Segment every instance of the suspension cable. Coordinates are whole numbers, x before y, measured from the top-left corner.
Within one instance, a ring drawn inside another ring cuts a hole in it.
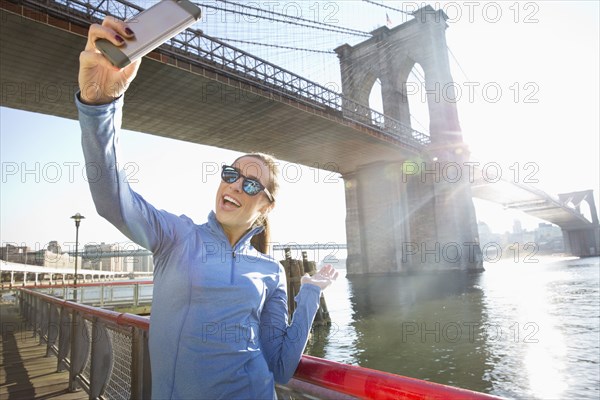
[[[338,27],[334,25],[316,21],[312,21],[301,17],[291,16],[273,11],[267,10],[266,11],[252,6],[230,1],[226,0],[216,0],[228,4],[232,4],[259,12],[264,12],[281,17],[292,19],[313,24],[337,29],[347,31],[350,33],[362,36],[371,36],[371,34],[367,32],[344,27]]]
[[[254,45],[269,47],[285,49],[292,50],[317,53],[324,54],[337,54],[333,51],[319,50],[304,48],[285,46],[270,44],[259,42],[228,38],[214,37],[217,39],[226,42],[236,42]]]
[[[240,11],[236,11],[206,4],[197,3],[202,7],[218,10],[251,17],[264,19],[276,22],[278,22],[310,28],[315,29],[333,32],[347,34],[364,37],[365,36],[372,36],[367,33],[352,33],[344,30],[349,28],[327,28],[288,21],[254,14],[247,13]],[[331,25],[324,24],[326,25],[331,27]]]
[[[456,63],[466,79],[468,80],[466,81],[470,81],[469,77],[468,76],[462,67],[458,60],[453,53],[449,47],[447,46],[448,51]]]

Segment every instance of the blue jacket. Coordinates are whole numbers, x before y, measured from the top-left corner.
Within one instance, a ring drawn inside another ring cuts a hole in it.
[[[276,260],[259,252],[250,245],[250,238],[262,228],[252,229],[232,248],[213,212],[209,215],[207,224],[197,225],[187,216],[178,216],[156,209],[130,188],[124,171],[116,168],[119,164],[117,137],[121,125],[123,97],[108,105],[92,106],[83,104],[76,98],[82,132],[82,142],[91,192],[97,211],[129,238],[152,252],[155,264],[153,298],[149,338],[152,378],[152,397],[156,399],[275,399],[274,382],[286,383],[294,373],[306,344],[309,331],[319,304],[320,287],[305,283],[296,297],[297,307],[289,326],[285,271]]]

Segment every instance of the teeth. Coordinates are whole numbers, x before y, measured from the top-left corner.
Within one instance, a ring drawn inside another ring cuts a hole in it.
[[[232,203],[238,207],[241,207],[241,204],[237,201],[231,197],[226,195],[225,197],[224,195],[224,200]]]

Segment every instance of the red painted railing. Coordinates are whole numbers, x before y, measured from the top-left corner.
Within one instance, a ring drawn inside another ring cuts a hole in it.
[[[451,399],[498,399],[498,397],[472,391],[393,374],[361,367],[344,364],[311,356],[304,355],[294,376],[295,378],[306,381],[318,386],[326,387],[331,390],[364,399],[390,400]]]
[[[498,397],[463,389],[406,377],[371,369],[339,363],[311,356],[303,355],[294,377],[296,382],[300,381],[308,384],[308,386],[295,384],[291,387],[313,387],[312,394],[318,394],[321,387],[330,393],[334,392],[361,399],[394,400],[404,399],[408,400],[431,399],[498,399]],[[127,313],[121,313],[64,300],[28,289],[22,288],[21,297],[31,304],[33,299],[37,300],[72,314],[77,314],[88,320],[100,321],[104,324],[112,324],[148,333],[150,319]],[[132,377],[132,381],[138,382],[140,387],[150,385],[147,381],[140,383],[141,377]],[[25,311],[33,321],[41,321],[30,312]],[[143,393],[132,388],[132,397],[135,398],[134,393]],[[126,283],[113,282],[108,285],[121,285]],[[36,329],[42,332],[47,331],[37,325]],[[141,337],[148,338],[144,333]],[[133,282],[127,282],[130,286]]]

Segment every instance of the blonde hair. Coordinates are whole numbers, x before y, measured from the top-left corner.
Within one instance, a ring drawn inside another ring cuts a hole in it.
[[[270,155],[258,152],[252,152],[237,158],[234,163],[240,159],[246,157],[252,157],[261,161],[269,169],[269,176],[265,186],[269,191],[273,197],[273,199],[277,199],[277,194],[279,190],[279,168],[275,159],[275,158]],[[267,214],[263,214],[254,222],[254,226],[264,226],[264,231],[256,235],[251,240],[252,246],[262,253],[267,254],[269,250],[269,243],[271,239],[271,232]]]

